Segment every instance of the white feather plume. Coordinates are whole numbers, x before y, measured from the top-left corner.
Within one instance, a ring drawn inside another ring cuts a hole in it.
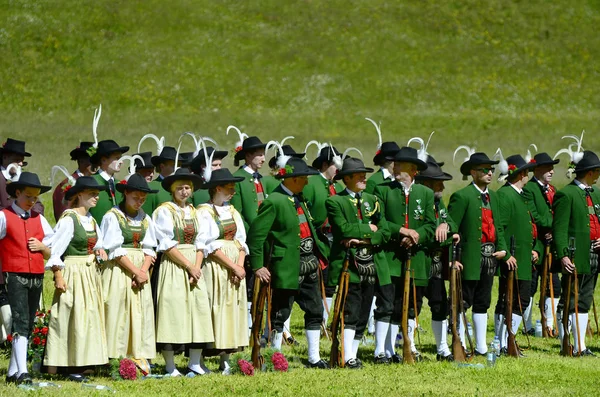
[[[296,139],[295,138],[294,136],[287,136],[280,141],[280,145],[283,146],[285,144],[286,140],[292,139]]]
[[[227,136],[231,129],[233,129],[237,132],[239,141],[236,142],[235,148],[242,146],[243,142],[249,136],[246,134],[241,132],[236,126],[231,125],[227,127],[226,134]]]
[[[138,159],[145,167],[146,165],[142,157],[136,154],[132,155],[124,155],[118,160],[122,163],[126,162],[124,161],[129,161],[129,166],[128,170],[130,176],[136,173],[136,171],[135,160]]]
[[[180,168],[179,165],[179,159],[181,144],[181,140],[178,144],[177,150],[176,153],[175,162],[174,173]]]
[[[533,144],[530,144],[528,148],[527,153],[525,157],[525,161],[529,163],[533,157],[531,152],[529,149],[529,148],[533,147],[537,153],[538,150],[537,145]]]
[[[201,149],[204,151],[205,165],[202,175],[204,182],[209,182],[212,176],[212,164],[214,155],[216,152],[216,147],[212,152],[209,157],[208,155],[206,141],[207,140],[213,141],[209,138],[199,137],[198,139]],[[195,157],[198,155],[196,154],[193,156]]]
[[[13,169],[15,169],[15,175],[11,177],[10,181],[13,182],[18,181],[22,171],[22,167],[19,165],[15,163],[10,163],[6,168],[7,173],[10,175],[10,171]]]
[[[332,161],[337,169],[340,170],[342,169],[343,165],[343,161],[340,155],[335,152],[331,143],[329,143],[328,146],[332,157]]]
[[[157,155],[160,156],[164,147],[165,141],[165,137],[163,136],[160,138],[153,134],[145,134],[140,140],[137,147],[137,152],[140,153],[142,144],[146,139],[151,138],[156,142],[157,146]]]
[[[585,130],[583,130],[580,137],[578,137],[574,135],[567,135],[560,138],[563,139],[568,138],[574,140],[577,146],[577,148],[574,152],[571,148],[573,144],[569,145],[569,149],[571,150],[571,160],[574,164],[578,164],[581,160],[583,157],[583,151],[584,149],[582,145]]]
[[[98,143],[97,128],[101,115],[102,111],[102,107],[100,103],[99,108],[98,107],[95,111],[93,123],[93,134],[94,142],[93,147],[96,148],[98,147]]]
[[[499,162],[498,166],[500,173],[504,175],[508,175],[508,164],[504,158],[502,152],[500,148],[498,148],[496,152],[492,158],[494,160],[498,160]],[[500,178],[497,179],[500,181]]]
[[[426,144],[423,139],[419,137],[414,137],[409,139],[407,145],[408,147],[412,142],[416,142],[419,143],[421,147],[418,150],[418,157],[421,161],[426,162],[428,157],[427,147],[435,131],[432,131],[429,136]]]
[[[465,145],[460,145],[462,146],[457,147],[453,155],[453,164],[457,165],[456,164],[455,162],[456,154],[461,150],[465,150],[467,153],[467,155],[463,161],[464,162],[468,161],[473,154],[474,154],[476,149]]]
[[[363,159],[363,155],[361,151],[358,149],[354,147],[349,147],[351,148],[347,148],[343,153],[342,157],[342,161],[346,158],[349,152],[354,151],[358,152],[360,154],[361,158],[362,159]]]
[[[60,165],[56,165],[51,168],[51,186],[54,186],[55,182],[56,174],[60,172],[64,174],[68,181],[69,185],[73,186],[76,182],[75,178],[71,175],[65,167]]]
[[[279,142],[272,140],[267,143],[266,150],[271,149],[269,148],[275,147],[277,148],[279,152],[279,156],[277,157],[276,164],[279,169],[285,168],[286,165],[291,156],[285,155],[283,149],[282,144]]]
[[[381,122],[378,124],[373,120],[369,118],[364,118],[367,120],[372,123],[375,127],[378,135],[378,144],[377,149],[380,149],[382,145],[382,135],[380,127],[381,126]]]
[[[318,149],[317,157],[320,152],[325,145],[315,140],[310,140],[306,145],[304,149],[304,153],[306,153],[308,152],[308,148],[313,145],[317,146],[317,151]]]

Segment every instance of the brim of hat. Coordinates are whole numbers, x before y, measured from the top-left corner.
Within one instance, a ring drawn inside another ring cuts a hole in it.
[[[80,149],[75,149],[70,152],[71,161],[72,160],[77,160],[84,155],[88,157],[90,157],[86,150]]]
[[[470,160],[465,162],[461,165],[460,170],[461,174],[465,176],[469,176],[470,175],[470,171],[474,165],[487,164],[493,165],[497,165],[500,161],[494,161],[492,160],[484,162],[471,162]]]
[[[7,153],[13,153],[17,154],[22,155],[25,157],[30,157],[32,156],[31,153],[27,152],[23,152],[17,151],[9,150],[2,148],[0,148],[0,155],[6,152]]]
[[[346,175],[350,175],[358,173],[371,173],[375,170],[373,169],[368,167],[364,167],[362,168],[345,171],[339,171],[334,177],[335,180],[339,180],[343,178]]]
[[[79,186],[79,187],[75,185],[75,186],[71,187],[65,194],[65,199],[68,200],[76,194],[82,191],[87,190],[92,190],[105,191],[109,189],[109,187],[105,185],[91,186]]]
[[[452,180],[453,176],[445,172],[440,173],[442,174],[432,175],[427,175],[417,174],[415,178],[415,179],[420,180],[439,180],[443,181]]]
[[[40,189],[40,193],[38,194],[42,194],[47,192],[51,190],[51,186],[35,185],[30,184],[26,183],[13,182],[6,185],[6,191],[10,197],[15,197],[16,189],[21,188],[31,187],[34,188],[38,188]]]
[[[587,171],[600,168],[600,163],[596,163],[598,164],[588,166],[583,168],[579,168],[576,166],[574,170],[574,173],[578,173],[580,172]],[[7,188],[8,190],[8,187]]]
[[[514,172],[513,170],[513,174],[515,173],[519,173],[526,170],[528,171],[532,171],[537,165],[536,163],[528,163],[526,164],[520,168],[517,168]]]
[[[258,144],[260,145],[255,145],[244,148],[235,154],[234,159],[240,161],[244,159],[246,151],[251,150],[259,149],[261,148],[265,149],[266,148],[266,144]]]
[[[308,167],[310,168],[306,170],[301,172],[295,172],[292,174],[287,174],[282,176],[280,175],[275,175],[276,180],[277,179],[284,179],[294,177],[317,175],[320,173],[316,169]]]
[[[153,165],[139,165],[141,166],[136,166],[136,170],[149,169],[155,169],[155,166]]]
[[[201,188],[203,184],[203,180],[199,175],[193,174],[186,174],[182,175],[182,174],[176,175],[178,174],[173,174],[163,179],[161,185],[166,191],[170,193],[170,188],[173,183],[180,180],[188,180],[192,182],[194,187],[194,191],[195,191]]]
[[[159,190],[156,190],[148,188],[144,188],[128,186],[127,184],[116,184],[116,187],[115,185],[116,190],[122,193],[126,190],[133,191],[138,191],[146,193],[154,194],[159,192]]]
[[[542,162],[536,162],[536,167],[538,166],[551,165],[555,165],[559,163],[560,161],[560,159],[555,160]]]
[[[166,161],[173,161],[177,160],[173,157],[174,158],[167,157],[163,157],[159,155],[155,155],[157,156],[152,156],[151,161],[152,164],[156,167],[157,167],[162,163]]]
[[[381,153],[379,154],[374,156],[373,161],[374,164],[378,166],[380,166],[382,161],[394,161],[394,157],[396,156],[389,154]]]
[[[275,157],[275,156],[271,158],[268,163],[270,169],[271,168],[275,168],[278,157]],[[302,159],[305,155],[305,153],[294,153],[296,154],[286,155],[288,156]]]
[[[108,152],[100,153],[97,151],[92,157],[91,155],[91,160],[94,162],[99,159],[102,155],[107,156],[113,153],[117,153],[118,152],[123,154],[129,151],[130,147],[128,146],[122,146],[124,147],[119,147],[109,151]]]
[[[206,182],[202,185],[201,189],[207,190],[213,188],[217,186],[225,185],[231,183],[238,183],[244,180],[246,178],[240,177],[233,177],[231,178],[223,179],[212,181]]]
[[[406,162],[411,163],[417,165],[417,169],[420,171],[424,170],[427,168],[427,164],[423,161],[419,159],[415,159],[414,157],[395,157],[393,161],[396,162]]]

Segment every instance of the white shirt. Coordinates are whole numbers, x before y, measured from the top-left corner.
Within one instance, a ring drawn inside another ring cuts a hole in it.
[[[259,171],[255,171],[247,165],[244,165],[243,168],[243,170],[247,172],[251,175],[253,176],[254,173]],[[260,181],[259,179],[254,179],[253,177],[253,182],[257,184],[261,182]]]
[[[103,238],[103,243],[102,247],[107,251],[109,261],[110,260],[127,255],[127,250],[121,246],[124,242],[124,239],[117,216],[111,212],[107,212],[103,218],[100,229],[101,229]],[[125,217],[130,225],[136,227],[141,227],[143,221],[147,218],[148,226],[141,244],[142,250],[145,255],[155,257],[154,249],[157,244],[154,223],[148,215],[141,211],[133,218],[129,217],[121,211],[118,207],[113,207]]]
[[[488,189],[486,185],[486,188],[483,192],[474,182],[472,183],[481,194],[486,194],[488,193]]]
[[[580,189],[585,190],[585,189],[589,187],[588,186],[582,182],[576,179],[574,181],[575,183]]]
[[[50,269],[55,266],[61,269],[65,267],[64,263],[61,258],[68,247],[74,235],[74,226],[73,219],[69,216],[62,216],[59,220],[54,229],[54,235],[49,243],[51,250],[51,256],[45,266],[46,270]],[[84,229],[89,233],[95,229],[97,236],[97,242],[93,249],[94,251],[102,248],[102,234],[98,225],[89,212],[85,215],[81,215],[71,209],[67,209],[64,214],[71,212],[75,214]]]
[[[108,181],[112,179],[114,180],[114,177],[110,175],[105,171],[103,170],[99,170],[99,172],[98,172],[101,177],[108,182]]]
[[[384,179],[388,179],[393,181],[394,179],[393,175],[391,174],[387,168],[382,167],[380,168]]]
[[[407,195],[408,196],[413,185],[414,185],[414,181],[411,181],[410,185],[406,186],[407,185],[403,182],[400,182],[400,184],[402,187],[404,191],[405,195]]]
[[[290,190],[282,183],[280,184],[282,185],[280,185],[285,192],[291,196],[294,196],[294,193]]]
[[[206,257],[224,245],[224,240],[219,239],[220,231],[218,226],[213,217],[213,208],[220,220],[234,220],[237,228],[234,240],[238,242],[247,254],[250,254],[246,242],[246,234],[243,221],[237,210],[231,205],[216,206],[211,204],[203,204],[198,208],[197,215],[200,227],[198,241],[199,239],[198,248],[204,251],[204,257]]]
[[[174,230],[174,220],[170,210],[161,204],[153,213],[153,220],[154,222],[156,239],[158,240],[157,251],[164,252],[178,245],[180,243],[175,239]],[[184,220],[191,220],[192,218],[191,214],[192,206],[187,204],[183,209],[171,201],[165,204],[176,210],[179,215],[182,216]],[[197,250],[199,248],[199,232],[198,230],[194,244]]]
[[[516,192],[517,190],[517,193],[521,194],[523,190],[516,187],[514,184],[510,183],[509,184]]]
[[[48,222],[43,215],[39,214],[44,235],[43,243],[46,245],[49,245],[45,243],[51,238],[54,233],[52,228]],[[3,211],[0,211],[0,240],[6,237],[7,224],[6,220],[6,216]],[[18,206],[17,206],[15,201],[12,202],[11,207],[17,215],[22,216],[27,212]],[[27,211],[28,214],[31,215],[31,211]]]
[[[356,198],[357,193],[347,188],[345,189],[352,198]]]

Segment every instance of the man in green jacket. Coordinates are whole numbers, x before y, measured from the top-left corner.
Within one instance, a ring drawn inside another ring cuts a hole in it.
[[[348,368],[359,368],[363,365],[357,357],[357,351],[368,321],[376,284],[387,285],[391,283],[386,257],[381,247],[389,238],[390,234],[385,219],[382,215],[379,200],[371,194],[363,192],[366,187],[366,173],[374,170],[370,168],[366,168],[361,160],[348,157],[343,161],[343,166],[334,179],[343,181],[347,189],[327,199],[326,206],[333,236],[333,242],[330,256],[328,285],[334,287],[338,285],[347,250],[351,251],[352,255],[349,267],[350,279],[344,309],[344,327],[343,331],[344,349],[344,360]],[[389,317],[393,303],[389,300],[385,302],[379,302],[375,315],[376,320],[381,312]],[[375,335],[384,339],[380,342],[384,344],[387,331],[387,326],[385,332]],[[360,248],[352,248],[358,244]]]
[[[93,166],[97,167],[98,171],[93,176],[100,185],[104,186],[108,186],[108,189],[100,192],[96,206],[90,209],[91,214],[98,224],[100,224],[105,213],[113,207],[117,205],[122,199],[122,194],[116,190],[116,184],[113,175],[120,171],[122,163],[121,156],[129,150],[128,146],[121,147],[113,140],[105,140],[99,142],[97,148],[91,148],[92,155],[90,159]]]
[[[561,296],[561,302],[559,306],[564,305],[565,299],[570,299],[570,326],[574,328],[578,325],[579,329],[574,331],[574,355],[595,356],[585,345],[585,338],[588,321],[588,313],[591,306],[598,273],[598,252],[600,248],[600,196],[597,190],[592,187],[597,181],[600,174],[600,160],[595,153],[585,150],[580,161],[570,163],[576,176],[575,180],[556,193],[554,204],[553,236],[557,254],[563,268],[562,287],[563,291],[567,290],[567,279],[566,274],[576,272],[579,285],[579,298],[577,303],[578,313],[577,318],[575,312],[574,285],[570,287],[571,293],[570,297]],[[573,262],[569,257],[569,240],[574,237],[576,250]],[[564,334],[562,327],[562,321],[559,321],[559,334],[561,341]]]
[[[380,168],[378,171],[370,176],[367,181],[367,185],[365,192],[372,194],[374,193],[375,187],[384,183],[394,181],[393,169],[394,165],[393,158],[400,149],[396,142],[383,142],[373,158],[373,163]]]
[[[277,164],[277,160],[279,159],[281,154],[279,150],[277,150],[275,155],[270,159],[268,163],[269,167],[272,171],[272,175],[268,175],[262,178],[263,185],[265,189],[266,194],[270,194],[280,183],[280,180],[275,177],[275,175],[280,169]],[[282,147],[283,153],[286,157],[287,156],[295,157],[303,159],[306,153],[299,153],[294,150],[291,145],[284,144]]]
[[[526,162],[521,155],[514,155],[506,158],[508,166],[507,183],[499,189],[497,194],[500,204],[500,213],[496,221],[502,229],[506,246],[511,247],[511,241],[514,241],[514,261],[500,261],[500,279],[498,291],[498,299],[495,310],[495,316],[498,320],[496,335],[500,340],[501,352],[507,353],[508,326],[515,336],[522,322],[523,310],[529,304],[532,273],[532,262],[537,263],[542,245],[536,246],[537,237],[537,228],[523,193],[523,188],[529,180],[529,173],[535,166],[535,162]],[[506,307],[510,303],[506,301],[507,277],[510,270],[516,271],[513,283],[512,324],[505,324]]]
[[[156,208],[165,202],[172,201],[171,193],[166,191],[162,186],[162,180],[167,177],[173,174],[175,170],[175,164],[177,156],[177,151],[174,147],[166,146],[156,155],[151,157],[151,161],[155,169],[158,174],[157,178],[149,183],[149,188],[152,190],[158,190],[158,193],[152,194],[148,194],[145,202],[142,207],[145,213],[151,216]]]
[[[252,270],[262,283],[270,283],[272,290],[271,308],[272,346],[277,349],[281,349],[283,326],[290,314],[294,301],[305,313],[304,319],[308,348],[308,367],[327,369],[329,365],[319,357],[320,330],[323,313],[318,272],[318,268],[324,251],[323,243],[317,239],[314,228],[311,223],[310,214],[301,194],[309,175],[316,175],[317,171],[307,166],[303,160],[291,157],[277,177],[283,181],[261,205],[248,233],[248,243]]]
[[[395,340],[402,317],[402,301],[404,286],[402,278],[405,272],[408,258],[407,251],[412,252],[410,289],[415,289],[416,294],[410,293],[408,329],[403,330],[403,336],[410,339],[413,354],[418,361],[421,357],[414,344],[415,319],[421,309],[422,303],[429,277],[429,268],[427,260],[426,245],[434,239],[436,224],[434,209],[434,192],[423,185],[413,183],[417,172],[427,169],[426,163],[419,159],[415,148],[402,147],[394,158],[394,173],[396,180],[376,187],[375,194],[382,202],[383,212],[391,233],[391,238],[384,248],[387,257],[393,288],[388,292],[382,285],[377,292],[378,296],[392,294],[394,304],[384,353],[376,348],[376,363],[400,362],[400,357],[396,355],[394,348]]]
[[[227,156],[228,152],[217,150],[210,146],[206,146],[206,153],[202,149],[192,161],[190,165],[190,168],[193,173],[201,176],[202,178],[206,167],[207,160],[205,155],[212,156],[212,160],[211,167],[212,171],[222,168],[222,159]],[[209,194],[207,189],[200,189],[193,193],[193,205],[196,207],[202,204],[207,203],[210,199]]]
[[[457,224],[457,231],[461,237],[461,245],[462,251],[461,262],[463,266],[462,275],[462,290],[465,309],[472,308],[475,339],[476,339],[475,355],[485,355],[487,351],[486,337],[487,329],[487,311],[490,306],[492,288],[497,265],[497,259],[504,259],[513,266],[516,260],[508,255],[503,232],[498,221],[500,214],[499,199],[495,192],[488,188],[495,170],[493,166],[499,162],[490,159],[485,153],[478,152],[472,154],[469,159],[461,165],[460,170],[465,179],[469,174],[472,178],[472,183],[452,194],[448,207],[449,216]],[[461,318],[459,329],[461,341],[465,347],[465,325]]]

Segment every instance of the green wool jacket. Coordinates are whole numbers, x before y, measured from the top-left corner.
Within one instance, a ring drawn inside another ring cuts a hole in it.
[[[252,175],[244,170],[242,166],[232,175],[236,177],[242,177],[245,179],[235,184],[235,193],[231,200],[231,203],[242,216],[247,233],[251,224],[257,216],[259,210],[258,201],[256,190],[256,184],[254,183]],[[265,178],[261,178],[261,182],[263,186],[264,191],[266,187],[262,181]],[[264,193],[266,199],[268,195],[266,191]]]
[[[442,261],[452,261],[452,252],[451,248],[453,239],[452,236],[457,230],[457,226],[448,213],[447,207],[441,199],[438,203],[436,208],[436,202],[434,197],[434,214],[436,218],[436,229],[440,224],[444,223],[444,213],[446,217],[445,221],[449,227],[448,238],[443,242],[437,242],[434,234],[433,238],[424,245],[425,249],[428,254],[426,257],[427,267],[430,268],[433,261],[433,255],[435,255],[437,251],[442,250]],[[448,269],[447,263],[443,263],[443,269]]]
[[[542,248],[538,262],[538,265],[543,264],[545,259],[545,235],[547,232],[551,232],[553,219],[552,207],[546,199],[542,186],[535,180],[530,180],[523,189],[523,196],[528,204],[530,212],[538,229],[538,234],[536,244],[536,246],[541,246]]]
[[[106,212],[108,212],[114,205],[118,205],[123,199],[123,195],[119,192],[115,190],[115,200],[114,204],[108,189],[100,192],[97,205],[89,210],[91,214],[98,224],[101,224],[102,219]],[[97,173],[92,176],[95,178],[99,185],[108,186],[108,182],[98,173]],[[115,179],[115,185],[119,182]]]
[[[383,184],[392,181],[389,179],[385,179],[383,175],[383,172],[380,167],[380,169],[374,173],[368,178],[366,187],[365,192],[367,193],[374,194],[375,188],[376,187]]]
[[[284,191],[281,185],[262,203],[248,233],[247,243],[250,253],[250,261],[253,271],[268,265],[271,273],[271,284],[274,288],[297,290],[299,286],[298,281],[300,269],[300,229],[298,221],[298,217],[293,198]],[[310,221],[310,215],[305,203],[301,203],[303,210],[307,218],[311,233],[315,241],[315,256],[324,258],[324,245],[319,239],[315,238],[315,231]],[[269,261],[269,251],[271,251],[270,264]]]
[[[456,231],[461,235],[461,246],[462,250],[461,261],[463,265],[463,279],[468,280],[479,280],[481,267],[481,247],[482,233],[481,229],[482,221],[482,204],[481,195],[475,184],[471,183],[469,185],[455,192],[451,196],[448,208],[449,215],[457,225]],[[507,260],[511,257],[506,245],[503,230],[500,226],[497,219],[500,213],[499,200],[496,192],[488,189],[490,196],[490,203],[493,216],[496,233],[496,251],[507,251],[507,256],[503,259]]]
[[[533,226],[532,217],[529,211],[529,205],[525,198],[516,191],[511,185],[507,183],[497,191],[497,195],[500,202],[500,217],[494,222],[498,222],[503,231],[505,245],[510,248],[510,239],[514,235],[515,243],[515,251],[514,255],[517,261],[517,276],[519,280],[532,280],[532,250],[543,251],[543,247],[536,245],[533,234]]]
[[[151,216],[156,208],[162,204],[162,203],[167,202],[172,200],[172,195],[163,188],[161,184],[162,179],[156,179],[148,183],[150,189],[159,191],[155,194],[148,194],[146,201],[142,207],[145,213]]]
[[[271,175],[267,175],[262,178],[261,181],[263,183],[263,187],[266,193],[269,194],[277,188],[281,182],[281,180],[277,179],[273,176]]]
[[[423,185],[413,184],[410,190],[408,208],[406,204],[404,190],[398,180],[375,187],[375,194],[382,202],[382,211],[391,233],[391,237],[384,249],[386,253],[391,276],[399,277],[405,272],[406,250],[400,248],[401,237],[399,232],[405,223],[405,215],[408,215],[408,228],[416,231],[419,235],[419,244],[412,249],[412,255],[411,268],[414,272],[414,281],[416,286],[427,286],[430,270],[428,266],[426,247],[435,237],[436,220],[434,210],[434,195],[432,190]]]
[[[553,237],[558,259],[569,256],[568,250],[570,237],[575,237],[575,256],[574,261],[578,274],[590,274],[590,263],[589,254],[591,246],[590,235],[590,219],[584,190],[572,182],[556,193],[554,198]],[[597,214],[600,210],[600,196],[596,187],[591,194],[592,202]]]
[[[359,239],[370,239],[372,246],[379,285],[386,285],[391,283],[386,255],[381,248],[390,238],[390,232],[385,219],[381,213],[381,206],[378,199],[373,195],[363,192],[361,200],[361,211],[363,219],[358,217],[357,201],[345,189],[337,195],[329,197],[325,202],[328,214],[328,218],[332,228],[333,242],[329,259],[329,275],[328,285],[333,286],[338,284],[339,277],[342,270],[347,249],[341,244],[341,240],[354,238]],[[350,282],[359,283],[360,279],[357,269],[351,260],[349,267],[350,277]],[[375,233],[370,229],[370,224],[376,225],[378,229]],[[352,255],[355,255],[356,249],[351,248]]]

